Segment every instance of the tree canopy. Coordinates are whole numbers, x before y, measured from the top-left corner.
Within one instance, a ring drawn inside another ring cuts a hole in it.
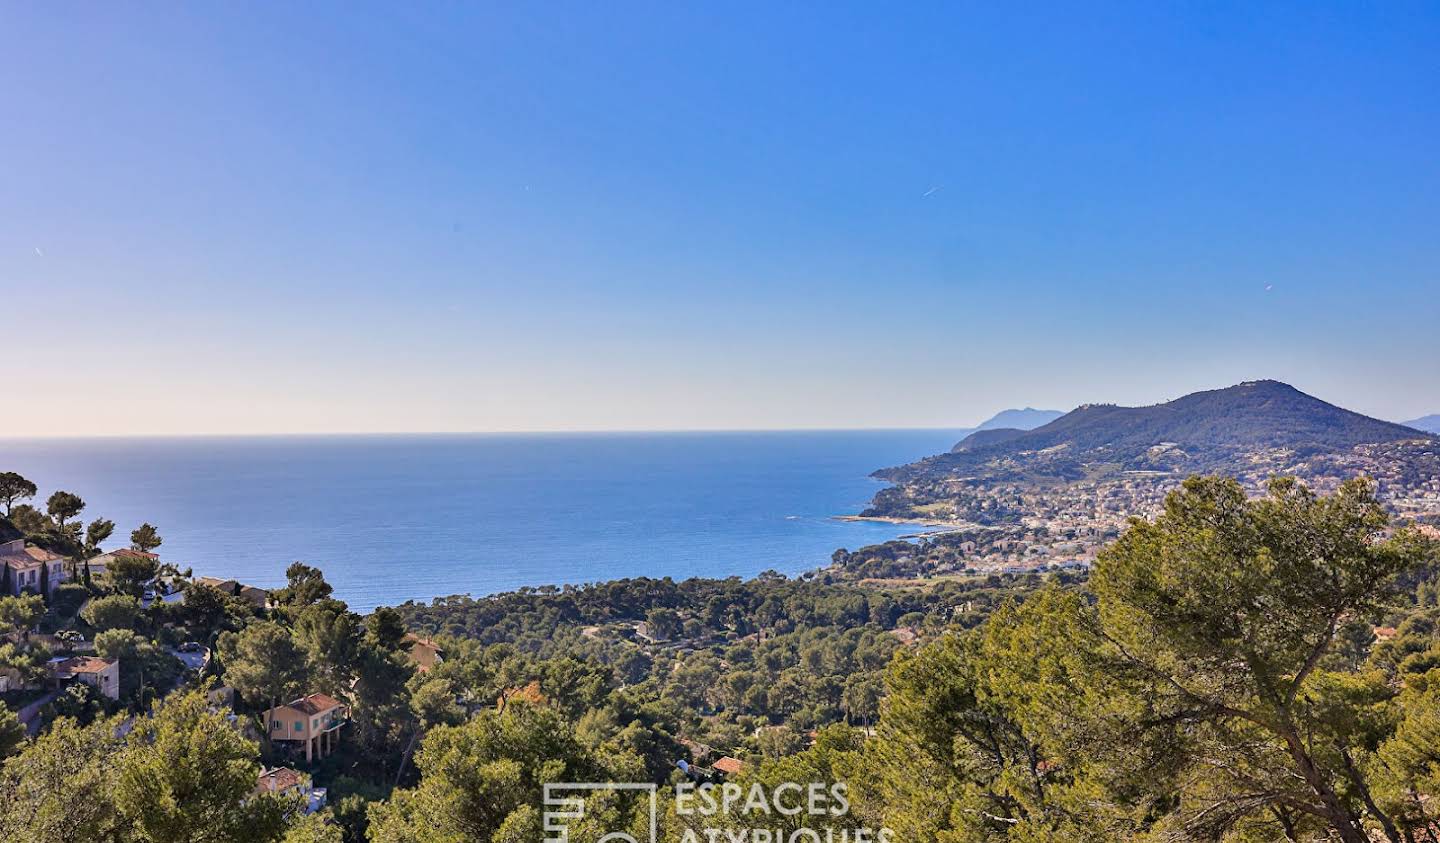
[[[8,519],[12,514],[13,507],[17,502],[34,498],[38,491],[37,485],[15,471],[0,472],[0,500],[5,504],[5,515]]]

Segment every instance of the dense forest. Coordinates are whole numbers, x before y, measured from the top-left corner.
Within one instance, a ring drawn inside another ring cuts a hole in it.
[[[264,608],[160,568],[76,580],[68,602],[28,595],[0,598],[1,665],[36,671],[47,655],[39,627],[74,632],[121,658],[123,694],[115,701],[77,690],[32,737],[2,716],[0,839],[47,841],[375,841],[379,843],[531,843],[544,838],[542,791],[547,782],[621,781],[660,784],[660,839],[674,842],[764,827],[771,842],[862,838],[861,831],[887,828],[895,841],[1432,841],[1440,840],[1440,570],[1433,534],[1392,524],[1371,483],[1357,479],[1322,497],[1287,479],[1253,499],[1235,481],[1194,477],[1170,495],[1157,519],[1133,521],[1085,575],[932,575],[955,551],[945,540],[839,552],[832,567],[803,577],[681,581],[645,578],[408,604],[359,617],[338,600],[319,569],[296,562]],[[348,702],[349,716],[338,751],[305,769],[330,790],[330,807],[307,816],[291,801],[253,791],[260,765],[301,764],[268,741],[255,716],[279,700],[318,690]],[[844,812],[779,816],[747,803],[721,816],[695,816],[672,786],[702,781],[778,790],[786,783],[845,783]],[[592,843],[619,829],[646,839],[644,800],[611,793],[591,796],[568,839]],[[15,528],[44,542],[72,541],[78,567],[89,552],[73,518],[38,512]],[[212,644],[216,656],[199,675],[164,664],[175,642]],[[184,601],[141,604],[130,593],[168,575],[183,581]],[[222,684],[238,692],[232,710],[205,693]],[[442,654],[428,665],[412,657],[418,639]]]

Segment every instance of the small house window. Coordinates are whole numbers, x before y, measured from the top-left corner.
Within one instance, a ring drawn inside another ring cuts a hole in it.
[[[303,721],[294,721],[294,731],[304,731],[304,725]]]
[[[272,730],[282,730],[282,722],[277,719],[272,721]]]

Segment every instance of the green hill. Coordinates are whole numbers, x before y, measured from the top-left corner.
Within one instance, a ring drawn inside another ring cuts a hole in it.
[[[1400,424],[1379,420],[1332,405],[1278,381],[1260,380],[1216,390],[1193,393],[1167,403],[1144,407],[1088,404],[1032,431],[994,430],[975,433],[960,443],[955,451],[876,473],[879,477],[896,481],[945,474],[982,472],[988,468],[1011,476],[1029,472],[1076,479],[1094,465],[1114,465],[1126,470],[1223,471],[1236,460],[1259,451],[1286,450],[1301,458],[1372,444],[1434,437]]]
[[[1419,501],[1404,514],[1429,518],[1432,485],[1440,474],[1440,437],[1337,407],[1278,381],[1264,380],[1189,395],[1149,407],[1088,404],[1033,430],[1001,429],[974,432],[949,452],[874,473],[896,485],[879,491],[865,515],[985,523],[1012,522],[1029,515],[1064,524],[1067,513],[1083,513],[1104,527],[1105,513],[1147,511],[1183,478],[1192,474],[1219,474],[1236,477],[1255,489],[1271,476],[1284,473],[1322,484],[1363,473],[1377,479],[1388,499]]]

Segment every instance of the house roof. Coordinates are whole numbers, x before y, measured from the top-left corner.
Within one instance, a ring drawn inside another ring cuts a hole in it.
[[[285,705],[288,707],[300,711],[308,715],[314,715],[324,712],[342,705],[339,701],[328,695],[321,693],[313,693]]]
[[[301,785],[303,781],[303,775],[296,770],[286,767],[279,767],[269,770],[264,770],[257,776],[257,792],[282,792]]]
[[[118,662],[111,660],[88,656],[73,656],[58,661],[52,662],[50,666],[53,673],[60,678],[82,674],[97,674],[103,672]]]
[[[411,660],[415,662],[420,673],[426,672],[434,665],[443,660],[443,649],[432,640],[408,632],[401,641],[407,648],[407,654]]]
[[[730,756],[725,756],[713,763],[713,768],[727,774],[737,774],[743,769],[744,763],[738,759]]]
[[[244,598],[263,608],[268,601],[269,594],[267,590],[257,587],[243,584],[233,579],[225,579],[209,576],[200,576],[194,581],[199,584],[215,588],[229,595]]]
[[[157,560],[160,558],[158,554],[142,551],[127,547],[123,547],[117,549],[105,552],[103,556],[116,557],[126,556],[135,557],[139,557],[152,560]]]
[[[25,568],[65,559],[65,557],[45,549],[31,545],[27,545],[20,550],[7,552],[0,555],[0,562],[14,568]]]
[[[402,640],[405,643],[416,647],[416,645],[439,652],[443,652],[443,648],[431,639],[421,637],[413,633],[406,633]]]
[[[263,607],[268,602],[269,594],[267,590],[252,586],[241,584],[237,591],[237,595]]]
[[[119,560],[127,558],[139,558],[157,562],[160,557],[156,554],[134,550],[133,548],[121,548],[108,551],[87,560],[87,564],[93,569],[108,569],[109,565]]]

